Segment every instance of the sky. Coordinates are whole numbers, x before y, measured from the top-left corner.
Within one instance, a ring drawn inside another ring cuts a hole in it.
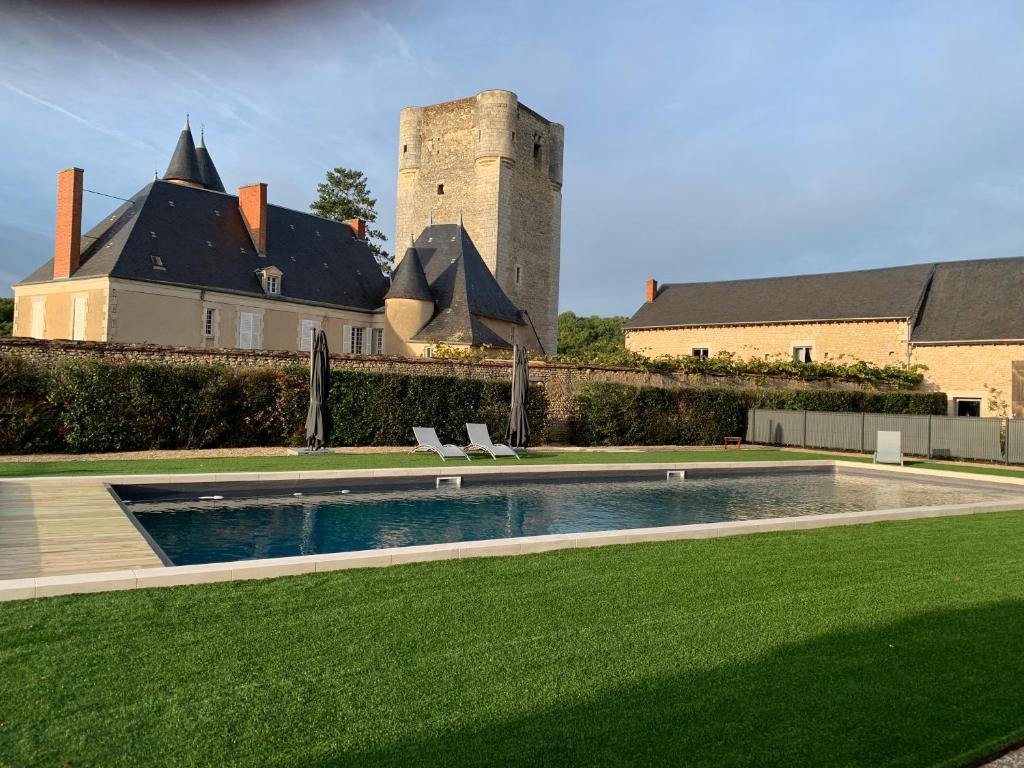
[[[339,165],[363,170],[378,201],[380,229],[394,235],[399,109],[469,96],[488,88],[512,89],[523,103],[565,127],[560,309],[585,314],[632,314],[644,300],[644,281],[687,282],[878,267],[941,260],[1024,256],[1024,4],[1018,2],[738,2],[731,0],[632,3],[428,1],[163,3],[42,2],[0,5],[0,295],[52,255],[56,171],[74,165],[84,168],[86,189],[126,198],[165,169],[187,111],[195,128],[205,124],[208,147],[228,190],[259,180],[268,183],[271,203],[305,210],[327,169]],[[86,193],[84,227],[93,226],[119,201]]]

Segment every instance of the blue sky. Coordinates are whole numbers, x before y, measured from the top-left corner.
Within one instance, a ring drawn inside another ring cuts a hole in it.
[[[206,125],[208,145],[229,191],[243,183],[267,181],[272,202],[305,210],[326,168],[341,165],[363,169],[379,202],[381,229],[393,234],[398,110],[502,87],[517,92],[522,102],[565,126],[561,308],[587,314],[631,314],[642,300],[646,277],[673,283],[1024,254],[1024,4],[1017,2],[642,2],[609,5],[578,2],[394,2],[380,3],[158,4],[145,13],[115,4],[4,4],[0,13],[0,295],[50,255],[57,169],[83,166],[88,189],[128,197],[166,166],[185,112]],[[86,194],[85,226],[95,224],[117,201]]]

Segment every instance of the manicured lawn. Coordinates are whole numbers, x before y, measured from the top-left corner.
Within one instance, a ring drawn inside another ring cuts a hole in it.
[[[1024,513],[1003,513],[708,540],[635,545],[485,560],[455,561],[264,581],[0,603],[0,765],[437,766],[691,765],[740,766],[955,766],[1023,736]]]
[[[288,471],[441,466],[441,460],[433,454],[371,453],[367,454],[337,454],[331,455],[178,459],[84,460],[41,462],[0,462],[0,477],[68,475],[232,472]],[[520,462],[515,459],[498,459],[500,464],[563,464],[651,462],[791,460],[813,458],[836,458],[832,456],[764,449],[737,451],[642,451],[558,452],[528,451]],[[488,465],[496,462],[483,454],[474,456],[472,465]],[[445,466],[461,466],[466,464],[465,460],[449,460]]]

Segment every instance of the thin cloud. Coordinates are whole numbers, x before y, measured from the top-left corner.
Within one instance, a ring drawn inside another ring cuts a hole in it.
[[[116,129],[108,127],[73,112],[55,103],[42,98],[20,88],[7,81],[0,81],[0,85],[13,93],[37,104],[47,108],[95,131],[116,139],[127,142],[151,152],[159,152],[156,147]]]

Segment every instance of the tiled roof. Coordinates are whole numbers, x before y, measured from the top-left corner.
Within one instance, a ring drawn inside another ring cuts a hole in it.
[[[348,225],[278,206],[268,205],[268,232],[266,257],[258,256],[242,219],[236,196],[164,181],[153,181],[82,237],[82,263],[70,279],[106,276],[264,296],[257,272],[272,265],[283,271],[281,300],[369,311],[381,309],[388,285],[365,241],[356,240]],[[24,284],[52,280],[52,260],[24,279]]]

